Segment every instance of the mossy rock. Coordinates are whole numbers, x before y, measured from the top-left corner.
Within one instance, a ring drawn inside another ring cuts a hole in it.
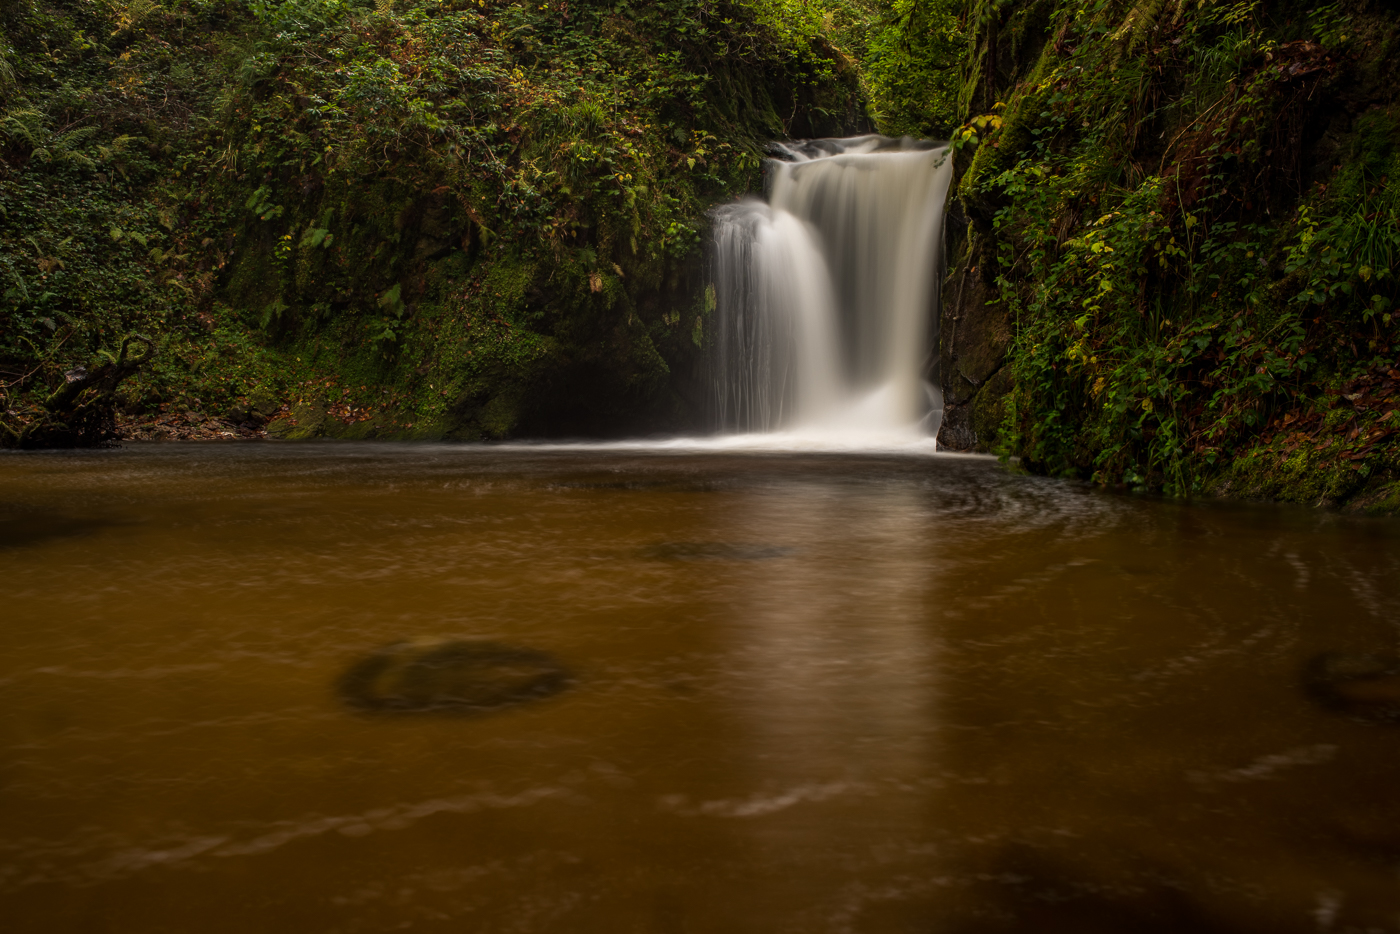
[[[1006,401],[1013,387],[1013,377],[1009,367],[1002,367],[989,377],[972,400],[970,421],[979,449],[992,451],[1001,441],[1001,430],[1006,418]]]
[[[348,424],[335,423],[327,433],[331,437],[346,440],[367,440],[376,438],[386,433],[386,429],[379,417],[355,422]]]
[[[1368,481],[1344,506],[1345,511],[1374,516],[1391,516],[1400,515],[1400,481],[1393,470],[1386,470],[1371,477]]]
[[[292,439],[317,437],[323,434],[327,419],[327,413],[324,403],[303,403],[292,406],[292,416],[296,422],[296,428],[286,436]]]
[[[340,679],[336,689],[342,701],[353,710],[369,713],[404,714],[467,714],[491,712],[559,694],[574,681],[567,669],[546,652],[488,642],[454,641],[423,643],[400,641],[384,647],[353,665]]]
[[[248,408],[251,414],[266,419],[274,415],[280,409],[280,401],[276,393],[264,386],[257,386],[248,395]]]

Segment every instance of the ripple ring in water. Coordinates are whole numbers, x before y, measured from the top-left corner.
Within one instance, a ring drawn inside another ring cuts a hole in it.
[[[572,676],[554,657],[541,651],[486,642],[452,641],[426,644],[401,641],[386,646],[351,666],[337,683],[338,695],[347,706],[360,712],[400,714],[435,713],[460,714],[485,713],[556,695],[572,684]]]

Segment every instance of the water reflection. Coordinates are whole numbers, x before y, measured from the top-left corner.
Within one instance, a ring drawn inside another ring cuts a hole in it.
[[[40,534],[0,555],[7,588],[0,658],[0,906],[12,930],[200,930],[781,931],[1394,931],[1400,923],[1400,733],[1387,718],[1400,639],[1400,536],[1396,524],[1288,510],[1190,506],[1113,497],[963,459],[500,451],[465,448],[268,446],[232,448],[162,447],[0,461],[7,497],[24,515],[93,517],[83,535]],[[535,653],[495,667],[444,667],[448,695],[525,683],[560,659],[575,680],[569,692],[471,717],[364,717],[347,710],[333,686],[350,666],[400,639],[384,677],[448,646],[507,646]]]
[[[769,778],[778,782],[860,784],[872,778],[920,768],[932,733],[937,661],[926,620],[934,586],[934,533],[913,490],[872,490],[828,482],[798,482],[785,489],[758,493],[728,517],[738,538],[780,529],[790,540],[807,545],[800,556],[771,564],[747,578],[742,592],[735,594],[731,631],[736,652],[727,693]]]
[[[798,874],[782,873],[766,883],[766,895],[792,911],[817,892],[840,887],[845,873],[831,856],[843,841],[866,841],[922,823],[932,787],[925,773],[936,742],[935,696],[938,657],[926,619],[936,575],[931,572],[936,537],[915,490],[875,488],[817,477],[750,491],[721,517],[732,540],[774,539],[802,545],[791,558],[767,562],[735,580],[725,626],[728,656],[718,693],[740,752],[741,783],[731,791],[692,798],[679,793],[662,798],[662,807],[695,821],[709,819],[745,843],[750,864],[766,867],[801,865]],[[794,924],[798,918],[774,912],[771,923]]]

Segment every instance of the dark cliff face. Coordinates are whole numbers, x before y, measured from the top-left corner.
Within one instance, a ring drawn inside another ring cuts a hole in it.
[[[1016,0],[971,5],[977,45],[968,64],[962,98],[973,108],[962,131],[958,193],[966,226],[956,225],[939,342],[948,408],[941,439],[949,447],[1011,454],[1032,470],[1180,494],[1211,492],[1390,510],[1396,505],[1397,353],[1395,258],[1400,258],[1400,202],[1389,187],[1400,166],[1400,112],[1393,93],[1400,10],[1387,3],[1312,5],[1264,0],[1228,7],[1184,2],[1100,3],[1093,7]]]
[[[948,449],[988,451],[994,447],[1001,418],[1000,401],[1010,389],[1004,365],[1012,337],[1012,323],[993,280],[997,257],[986,250],[962,212],[956,208],[950,216],[950,248],[958,258],[944,287],[939,337],[940,371],[944,393],[945,411],[938,442]]]
[[[0,294],[0,421],[4,443],[46,443],[66,416],[46,404],[73,366],[96,367],[133,333],[151,336],[155,353],[115,391],[78,401],[103,407],[99,433],[70,432],[69,444],[109,437],[116,409],[127,433],[159,438],[171,419],[243,433],[267,425],[283,436],[498,438],[526,434],[601,435],[682,426],[694,408],[695,375],[705,335],[701,248],[709,206],[759,186],[763,149],[770,138],[845,134],[868,129],[854,65],[805,20],[785,21],[783,4],[764,11],[729,0],[667,0],[657,3],[300,0],[251,5],[223,0],[184,0],[165,6],[17,0],[0,7],[7,44],[0,52]]]

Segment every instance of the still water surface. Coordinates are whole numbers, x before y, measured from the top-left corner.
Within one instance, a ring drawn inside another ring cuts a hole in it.
[[[0,914],[11,932],[587,932],[1400,931],[1400,726],[1319,706],[1301,686],[1309,662],[1325,652],[1394,654],[1400,644],[1400,524],[1291,510],[1141,501],[1008,473],[982,459],[264,444],[158,446],[0,458]],[[348,705],[336,688],[351,667],[398,640],[503,644],[555,659],[571,679],[560,693],[490,712],[373,713]]]

